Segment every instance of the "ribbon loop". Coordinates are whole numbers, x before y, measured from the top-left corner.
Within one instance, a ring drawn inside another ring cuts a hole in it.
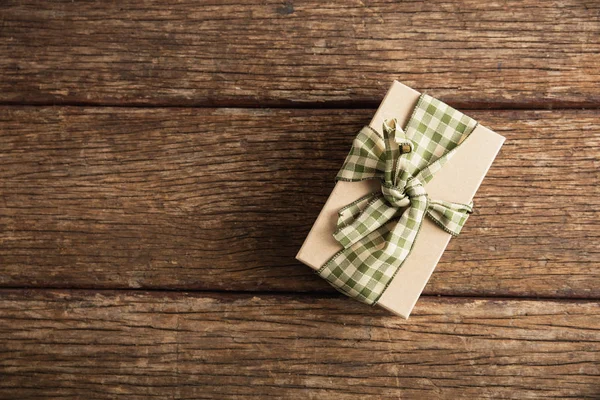
[[[429,199],[424,186],[452,155],[459,146],[477,125],[476,121],[428,95],[421,95],[404,130],[395,118],[383,122],[383,136],[369,127],[363,128],[358,134],[342,168],[335,180],[356,181],[367,179],[381,179],[381,192],[370,194],[340,209],[336,232],[332,235],[344,247],[319,269],[318,273],[337,289],[346,294],[368,304],[375,304],[410,252],[426,215],[442,229],[455,236],[459,234],[461,229],[472,210],[472,204],[463,204]]]
[[[412,141],[407,138],[406,134],[402,128],[400,124],[396,118],[391,118],[393,119],[384,120],[383,127],[384,137],[391,137],[398,146],[401,153],[410,153],[413,149],[413,145]]]

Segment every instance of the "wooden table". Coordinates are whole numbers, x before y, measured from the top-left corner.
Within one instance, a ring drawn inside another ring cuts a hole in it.
[[[600,398],[600,3],[590,0],[532,1],[317,1],[171,2],[132,0],[122,2],[7,0],[0,4],[0,399],[53,398],[259,398],[343,399],[384,398]],[[452,241],[408,322],[342,296],[293,258],[333,186],[333,178],[359,128],[367,123],[393,78],[438,97],[508,138],[475,200],[476,210],[459,238]]]

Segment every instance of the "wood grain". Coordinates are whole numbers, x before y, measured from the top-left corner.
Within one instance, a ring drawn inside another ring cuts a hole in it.
[[[294,257],[333,186],[333,178],[348,150],[355,133],[370,120],[373,110],[290,110],[39,107],[2,107],[0,115],[0,287],[133,288],[265,291],[334,291]],[[508,139],[476,197],[476,211],[459,237],[452,241],[425,292],[429,294],[600,298],[600,190],[597,183],[600,177],[600,117],[596,111],[474,111],[470,114]]]
[[[600,354],[600,303],[587,301],[527,301],[422,297],[409,322],[342,297],[325,299],[292,296],[210,295],[181,293],[21,291],[0,291],[0,396],[4,398],[79,398],[83,392],[87,399],[112,398],[307,398],[311,399],[448,398],[597,398],[600,394]]]
[[[342,106],[359,103],[375,106],[394,78],[459,107],[597,107],[600,103],[600,3],[590,0],[506,0],[486,3],[478,0],[418,1],[336,1],[325,4],[316,0],[298,1],[168,2],[143,0],[122,1],[117,4],[103,1],[75,2],[70,1],[10,0],[0,4],[0,102],[38,104],[238,105],[298,105],[328,102]]]

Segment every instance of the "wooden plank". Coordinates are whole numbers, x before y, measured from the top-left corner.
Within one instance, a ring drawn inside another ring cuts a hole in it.
[[[156,288],[222,290],[333,291],[327,284],[293,259],[333,186],[333,179],[360,127],[369,121],[373,110],[145,109],[58,107],[0,107],[0,286],[27,287],[118,288]],[[600,117],[596,111],[475,111],[469,114],[506,136],[508,140],[475,199],[476,211],[459,238],[452,241],[425,292],[429,294],[526,296],[600,298],[600,200],[599,177]]]
[[[552,107],[597,106],[600,102],[599,70],[600,58],[600,3],[591,1],[567,0],[541,2],[537,0],[484,2],[478,0],[418,1],[333,1],[325,5],[319,0],[206,2],[170,2],[131,0],[115,4],[99,1],[87,2],[27,0],[8,0],[0,5],[0,101],[7,103],[149,104],[192,105],[271,105],[330,102],[340,105],[358,102],[376,105],[394,78],[418,89],[431,92],[451,104],[462,107]]]
[[[84,392],[87,398],[309,398],[313,399],[412,398],[597,398],[600,392],[600,303],[588,301],[530,301],[423,297],[408,321],[342,297],[322,299],[297,296],[205,295],[184,293],[8,291],[0,291],[0,395],[4,398],[46,397],[77,398]]]

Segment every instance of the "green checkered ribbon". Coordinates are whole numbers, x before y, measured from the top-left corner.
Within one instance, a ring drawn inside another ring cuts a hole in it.
[[[344,207],[338,213],[337,229],[333,235],[343,248],[318,270],[318,274],[340,291],[367,304],[375,304],[383,293],[410,252],[426,215],[444,231],[457,236],[472,210],[472,204],[462,204],[430,199],[425,190],[424,186],[454,153],[461,143],[476,128],[477,122],[433,97],[422,94],[404,130],[395,119],[385,121],[383,125],[383,136],[368,126],[364,127],[355,138],[352,148],[336,178],[342,181],[359,181],[367,179],[381,179],[381,190],[367,195]]]

